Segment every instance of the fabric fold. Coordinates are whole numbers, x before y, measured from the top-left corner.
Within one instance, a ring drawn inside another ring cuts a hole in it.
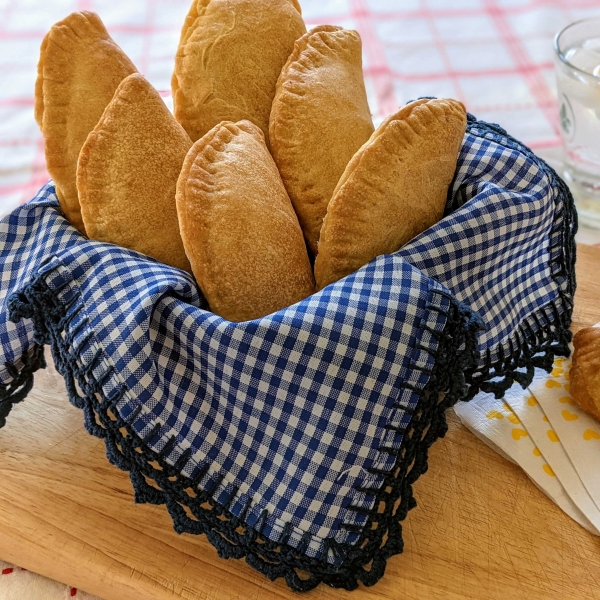
[[[322,582],[347,589],[374,584],[383,574],[388,559],[403,549],[401,522],[416,504],[411,486],[427,469],[427,448],[446,432],[445,410],[498,379],[527,381],[534,367],[566,352],[574,286],[572,240],[576,228],[571,198],[545,164],[495,127],[472,120],[464,140],[447,217],[398,253],[381,256],[351,275],[291,307],[253,321],[232,324],[209,311],[191,275],[138,253],[84,238],[63,218],[51,183],[44,187],[33,201],[0,221],[0,264],[3,274],[0,291],[0,419],[27,394],[35,370],[43,366],[42,346],[49,344],[72,403],[83,410],[87,431],[105,440],[109,461],[130,473],[137,501],[166,505],[179,533],[205,534],[222,557],[242,558],[272,580],[283,576],[293,590],[309,590]]]

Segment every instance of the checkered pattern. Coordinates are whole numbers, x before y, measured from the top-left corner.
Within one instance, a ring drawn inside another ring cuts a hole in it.
[[[559,224],[555,203],[557,192],[548,174],[530,159],[523,147],[501,136],[482,135],[476,123],[468,128],[467,143],[463,144],[447,212],[454,210],[451,215],[411,242],[397,254],[450,289],[460,301],[466,303],[483,317],[488,329],[479,334],[479,348],[484,361],[486,349],[491,349],[493,359],[500,344],[504,344],[508,355],[508,339],[516,334],[516,326],[532,313],[532,309],[539,308],[556,299],[558,286],[548,266],[550,259],[549,247],[560,244],[548,234]]]
[[[394,457],[378,452],[383,442],[398,446],[402,440],[384,428],[390,422],[403,422],[405,411],[394,407],[399,398],[398,382],[409,382],[419,390],[429,379],[419,370],[409,371],[409,365],[418,364],[429,371],[438,342],[423,325],[442,332],[449,301],[434,292],[442,287],[397,257],[383,257],[346,280],[286,310],[256,321],[236,325],[202,309],[189,276],[111,246],[83,240],[48,261],[40,271],[65,305],[77,298],[68,317],[68,330],[75,333],[71,345],[82,366],[91,365],[108,399],[124,384],[129,391],[118,405],[119,412],[155,452],[163,452],[173,438],[177,441],[165,454],[173,465],[189,447],[194,452],[182,471],[192,478],[206,462],[211,467],[199,485],[211,490],[217,477],[225,476],[213,495],[238,515],[252,498],[246,521],[253,525],[267,509],[269,516],[262,533],[278,541],[287,522],[294,526],[289,544],[299,544],[305,532],[313,534],[308,552],[314,556],[323,551],[323,539],[334,534],[339,541],[348,541],[348,531],[338,529],[341,521],[357,521],[357,515],[344,510],[348,503],[373,501],[353,489],[372,477],[365,470],[370,467],[392,468]],[[414,391],[402,398],[404,406],[417,404]]]
[[[448,96],[462,100],[470,111],[486,121],[499,123],[519,139],[537,150],[560,147],[554,74],[552,38],[559,29],[578,19],[600,15],[600,6],[593,0],[326,0],[302,0],[303,14],[309,28],[326,22],[358,30],[363,40],[364,71],[371,109],[377,124],[404,103],[419,96]],[[85,9],[97,11],[105,22],[111,34],[155,87],[168,96],[174,56],[182,24],[192,0],[130,0],[125,3],[108,0],[67,0],[33,3],[22,0],[4,0],[0,5],[0,67],[3,77],[0,101],[0,215],[31,198],[47,180],[42,141],[33,116],[33,93],[40,42],[49,27],[72,11]],[[599,242],[597,237],[586,240]]]
[[[474,122],[465,137],[453,192],[452,214],[399,253],[380,257],[354,274],[298,304],[259,320],[234,325],[205,310],[191,276],[128,250],[83,239],[60,215],[51,185],[44,187],[34,202],[18,209],[1,223],[0,265],[6,277],[0,299],[0,330],[5,362],[31,350],[31,326],[25,322],[19,336],[9,333],[5,299],[38,271],[65,306],[66,342],[82,368],[89,367],[109,401],[127,388],[116,409],[151,449],[163,455],[222,503],[252,526],[267,515],[263,533],[277,542],[288,523],[292,525],[290,544],[299,545],[304,534],[311,534],[307,554],[319,557],[325,538],[334,537],[340,542],[355,542],[357,534],[340,527],[341,523],[364,524],[366,515],[346,509],[349,504],[369,510],[375,499],[362,489],[380,487],[383,477],[371,473],[392,469],[395,457],[379,448],[399,448],[403,436],[385,425],[404,426],[411,422],[407,407],[414,407],[431,371],[438,342],[434,333],[444,330],[450,301],[440,291],[454,294],[477,309],[490,329],[481,340],[482,352],[505,340],[519,322],[538,308],[557,299],[559,285],[551,279],[548,246],[556,212],[553,183],[521,146],[484,132]]]
[[[27,210],[15,211],[0,221],[0,245],[3,249],[2,258],[2,277],[0,283],[0,296],[5,299],[11,291],[22,287],[29,279],[31,275],[41,264],[44,259],[65,249],[81,238],[64,219],[57,220],[54,214],[46,210],[48,206],[56,206],[57,201],[52,184],[47,184],[40,190],[35,199],[35,204],[30,206]],[[0,342],[3,358],[0,362],[0,381],[5,382],[12,380],[5,367],[6,363],[13,364],[17,369],[21,368],[32,347],[33,328],[32,321],[24,320],[15,324],[4,318],[0,320]],[[31,236],[32,230],[39,230],[41,235]]]

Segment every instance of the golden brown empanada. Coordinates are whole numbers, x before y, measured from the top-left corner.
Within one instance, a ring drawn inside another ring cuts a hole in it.
[[[269,129],[271,150],[297,214],[306,239],[313,254],[317,255],[319,236],[328,205],[338,182],[350,160],[369,139],[374,130],[365,89],[362,68],[362,44],[357,32],[331,26],[321,26],[312,30],[297,41],[294,50],[280,76],[272,109]]]
[[[44,39],[41,48],[35,92],[35,117],[44,137],[47,168],[56,185],[57,195],[62,209],[71,224],[85,234],[76,187],[76,172],[78,156],[84,142],[97,123],[121,81],[136,70],[132,63],[109,35],[97,14],[90,12],[75,12],[53,26]]]
[[[177,207],[183,241],[195,276],[212,310],[226,319],[237,322],[259,318],[300,301],[314,292],[314,279],[300,226],[275,164],[265,144],[264,136],[260,129],[247,120],[235,124],[225,121],[214,128],[193,146],[186,158],[177,186]]]
[[[579,331],[574,337],[573,343],[575,350],[573,356],[570,374],[570,391],[573,398],[583,411],[600,420],[600,328],[590,327]]]
[[[444,99],[432,100],[423,99],[411,103],[386,120],[351,160],[339,182],[329,205],[321,232],[318,255],[315,264],[316,288],[321,289],[357,270],[378,256],[397,251],[411,239],[437,222],[443,215],[449,185],[453,178],[459,151],[466,127],[466,113],[463,105],[455,100]]]
[[[194,0],[183,27],[172,79],[172,87],[175,115],[194,142],[222,121],[237,121],[247,119],[259,126],[267,137],[270,111],[278,77],[294,47],[294,42],[305,33],[306,29],[295,0]]]
[[[179,230],[175,197],[177,180],[187,153],[193,144],[183,129],[175,120],[157,91],[140,74],[132,74],[122,82],[94,130],[89,135],[81,151],[77,173],[77,183],[84,225],[90,238],[119,245],[148,255],[166,264],[190,271],[190,264],[185,254]]]

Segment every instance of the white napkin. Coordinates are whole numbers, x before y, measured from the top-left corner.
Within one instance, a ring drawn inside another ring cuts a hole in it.
[[[568,381],[570,361],[565,361],[562,369],[555,369],[552,376],[537,374],[530,388],[535,396],[557,435],[563,448],[579,477],[596,506],[600,510],[600,422],[585,413],[574,403],[569,392],[569,385]]]
[[[543,492],[567,514],[586,529],[596,535],[600,533],[570,497],[565,488],[541,453],[516,414],[511,409],[507,402],[495,399],[493,394],[481,393],[468,403],[458,403],[455,407],[455,411],[464,425],[486,444],[501,455],[520,466],[539,489]],[[524,391],[516,386],[509,390],[509,394],[517,394]]]
[[[557,358],[551,375],[537,369],[531,386],[526,391],[516,385],[509,390],[503,400],[496,400],[492,394],[481,393],[468,403],[459,403],[454,409],[466,427],[493,449],[519,465],[539,488],[543,491],[566,513],[592,533],[600,536],[600,423],[578,408],[570,395],[569,382],[570,360]]]
[[[521,421],[539,452],[545,459],[571,499],[600,533],[600,511],[582,481],[561,441],[560,435],[556,431],[537,398],[520,388],[506,395],[505,399]],[[553,381],[545,374],[539,376],[543,385],[548,381]],[[548,398],[543,389],[538,397]],[[563,369],[555,369],[555,374]],[[600,463],[597,463],[597,473]]]

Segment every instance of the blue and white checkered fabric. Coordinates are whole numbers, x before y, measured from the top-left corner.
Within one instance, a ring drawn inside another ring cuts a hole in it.
[[[2,359],[0,361],[0,382],[6,383],[12,380],[5,367],[8,362],[20,370],[32,347],[33,333],[33,323],[28,320],[23,320],[16,324],[9,321],[7,317],[5,303],[11,292],[19,289],[27,282],[43,261],[55,253],[59,253],[82,238],[64,219],[56,219],[56,210],[48,210],[48,207],[57,207],[57,201],[53,185],[49,184],[42,188],[33,201],[26,207],[18,209],[0,221],[0,263],[2,270],[2,278],[0,282],[0,301],[2,305],[2,313],[0,317],[0,342]],[[42,235],[31,235],[38,232]]]
[[[508,354],[508,340],[518,334],[516,326],[538,309],[554,301],[559,309],[563,306],[558,298],[558,289],[566,289],[566,278],[558,282],[549,265],[552,261],[551,250],[556,245],[553,235],[561,231],[564,207],[558,204],[558,191],[548,172],[542,169],[521,146],[508,138],[484,132],[475,123],[470,126],[461,150],[456,176],[450,195],[449,210],[455,209],[450,215],[400,250],[397,254],[451,290],[458,300],[467,304],[483,318],[487,329],[479,333],[479,348],[483,362],[488,348],[494,361],[502,344]]]
[[[128,250],[84,239],[61,216],[52,185],[45,186],[34,200],[0,222],[0,263],[3,272],[0,299],[1,364],[22,365],[34,345],[31,322],[9,323],[6,301],[36,274],[41,274],[65,307],[71,351],[82,366],[90,365],[108,400],[126,387],[116,409],[153,451],[162,452],[172,465],[187,451],[189,456],[181,471],[192,478],[209,465],[199,483],[234,514],[242,514],[251,526],[269,513],[262,533],[278,542],[287,523],[292,525],[288,544],[298,547],[304,534],[311,534],[306,553],[313,558],[322,554],[326,537],[353,544],[359,535],[342,524],[364,525],[368,516],[347,506],[371,510],[375,497],[362,490],[380,487],[384,477],[373,473],[390,471],[397,457],[379,449],[398,449],[419,393],[428,382],[438,344],[436,334],[446,327],[450,293],[476,309],[489,327],[479,340],[482,352],[506,341],[523,318],[558,298],[560,285],[552,277],[548,244],[556,221],[555,192],[546,173],[517,146],[488,138],[473,125],[465,137],[453,193],[458,209],[395,255],[382,256],[354,274],[290,308],[255,321],[235,325],[205,310],[191,276]],[[9,372],[2,368],[0,383],[10,382]]]
[[[413,389],[401,389],[398,383],[409,383],[416,391],[426,385],[433,358],[438,343],[429,331],[443,331],[450,300],[436,292],[444,288],[398,257],[385,256],[347,279],[298,304],[260,320],[235,325],[202,309],[190,277],[113,246],[83,240],[46,263],[39,271],[68,309],[69,331],[75,332],[71,350],[83,368],[95,360],[93,373],[109,400],[125,385],[128,391],[116,407],[153,451],[160,452],[175,438],[165,458],[173,465],[189,447],[194,452],[182,471],[192,478],[207,461],[211,467],[200,483],[201,489],[211,489],[215,478],[225,475],[213,496],[235,514],[241,513],[251,497],[253,502],[245,520],[252,526],[266,509],[269,513],[263,533],[278,541],[287,522],[294,524],[288,544],[299,545],[305,532],[313,534],[308,550],[314,557],[321,552],[324,538],[335,536],[340,543],[357,536],[340,527],[342,522],[361,524],[367,516],[345,510],[348,504],[370,508],[372,497],[354,488],[374,486],[382,477],[369,474],[366,469],[391,470],[396,458],[379,447],[398,448],[403,437],[385,427],[390,424],[405,425],[410,418],[403,407],[415,407],[418,397]],[[102,359],[94,360],[101,348]]]

